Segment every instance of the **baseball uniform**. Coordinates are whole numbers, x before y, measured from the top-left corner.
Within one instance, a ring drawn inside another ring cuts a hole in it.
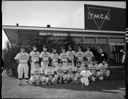
[[[82,76],[80,80],[82,84],[85,84],[83,85],[88,86],[89,84],[89,79],[88,78],[93,74],[89,71],[91,70],[82,70],[80,74]]]
[[[31,61],[31,74],[33,74],[35,69],[35,62],[39,61],[39,55],[40,55],[38,51],[32,51],[31,53],[30,51]]]
[[[59,59],[58,53],[51,53],[51,56],[52,62],[54,66],[58,66],[58,57]]]
[[[74,63],[75,51],[71,50],[73,51],[67,51],[66,53],[68,58],[72,63],[74,67]]]
[[[92,60],[93,55],[94,56],[92,52],[90,51],[86,51],[85,54],[85,56],[88,60],[88,62],[91,62]]]
[[[25,74],[25,78],[28,78],[28,71],[29,67],[28,69],[28,63],[27,63],[29,59],[29,54],[25,52],[21,52],[17,54],[14,59],[17,60],[19,60],[19,63],[17,71],[18,71],[18,78],[21,78],[19,79],[23,78],[23,72]]]
[[[107,64],[100,63],[99,65],[101,76],[107,76],[107,78],[110,74],[110,70],[106,69],[108,68],[108,64],[106,63]]]
[[[75,56],[76,56],[78,60],[76,60],[81,62],[81,64],[83,64],[83,59],[85,55],[84,56],[84,52],[80,51],[78,51]]]
[[[41,67],[42,71],[43,70],[48,67],[49,60],[50,56],[50,53],[48,52],[44,52],[44,51],[40,54],[40,58],[42,58]]]
[[[60,58],[63,63],[63,66],[67,66],[67,61],[68,57],[66,53],[61,53],[59,56],[59,60]]]

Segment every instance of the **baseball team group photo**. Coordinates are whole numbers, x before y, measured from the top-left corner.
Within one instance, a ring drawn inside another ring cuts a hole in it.
[[[26,82],[29,83],[34,84],[34,83],[38,85],[39,84],[43,84],[41,85],[47,84],[51,84],[66,83],[75,82],[73,83],[81,82],[83,87],[83,85],[88,86],[90,81],[93,81],[107,79],[109,78],[110,72],[107,61],[107,56],[105,52],[100,48],[99,49],[98,61],[94,56],[89,47],[88,46],[87,51],[83,52],[80,47],[78,47],[78,51],[76,52],[73,50],[71,46],[68,46],[68,51],[66,51],[64,47],[60,49],[63,51],[59,54],[57,53],[57,49],[55,48],[53,48],[53,52],[51,53],[47,51],[47,47],[43,46],[43,50],[40,54],[37,50],[37,46],[33,46],[33,51],[29,54],[25,52],[25,48],[23,47],[21,48],[21,52],[16,55],[15,60],[18,60],[19,64],[17,69],[19,81],[19,85],[23,85],[21,81],[23,77],[23,72],[24,74],[24,78],[26,78],[27,79]],[[31,71],[30,78],[28,81],[28,73],[29,69],[28,64],[29,59],[31,62]]]
[[[55,1],[25,0],[27,1],[21,0],[20,1],[14,0],[3,0],[2,3],[2,45],[1,68],[1,98],[26,98],[61,99],[126,99],[126,92],[127,66],[124,64],[127,63],[128,56],[127,47],[126,19],[126,2],[124,1],[81,1]]]

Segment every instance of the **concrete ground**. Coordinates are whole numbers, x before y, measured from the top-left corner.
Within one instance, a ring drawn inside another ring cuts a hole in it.
[[[120,69],[116,70],[116,69],[112,70],[111,71],[111,75],[109,80],[105,80],[101,81],[91,82],[89,86],[87,87],[82,87],[80,83],[76,84],[75,83],[69,84],[64,84],[52,85],[34,86],[25,84],[25,81],[23,86],[18,86],[18,80],[14,78],[12,78],[5,76],[2,77],[2,98],[47,98],[64,99],[124,99],[125,91],[125,74],[124,70]]]

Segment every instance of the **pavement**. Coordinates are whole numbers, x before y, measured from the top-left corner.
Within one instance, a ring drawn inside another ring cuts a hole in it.
[[[112,72],[109,80],[105,80],[101,81],[91,82],[89,86],[87,87],[82,87],[80,83],[62,84],[52,85],[34,86],[26,84],[24,80],[23,82],[23,86],[18,86],[18,80],[15,78],[9,77],[5,75],[1,75],[3,76],[2,79],[2,98],[46,98],[63,99],[124,99],[126,87],[125,89],[125,79],[124,72],[120,69],[115,71],[112,71]]]

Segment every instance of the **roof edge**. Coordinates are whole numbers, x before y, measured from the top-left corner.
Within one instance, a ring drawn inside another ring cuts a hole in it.
[[[2,28],[5,29],[16,29],[29,30],[37,30],[44,31],[42,30],[53,31],[62,31],[66,32],[64,31],[71,32],[97,32],[110,33],[126,33],[126,31],[116,31],[102,30],[89,30],[82,28],[69,28],[55,27],[48,27],[34,26],[22,26],[8,25],[2,25]]]

